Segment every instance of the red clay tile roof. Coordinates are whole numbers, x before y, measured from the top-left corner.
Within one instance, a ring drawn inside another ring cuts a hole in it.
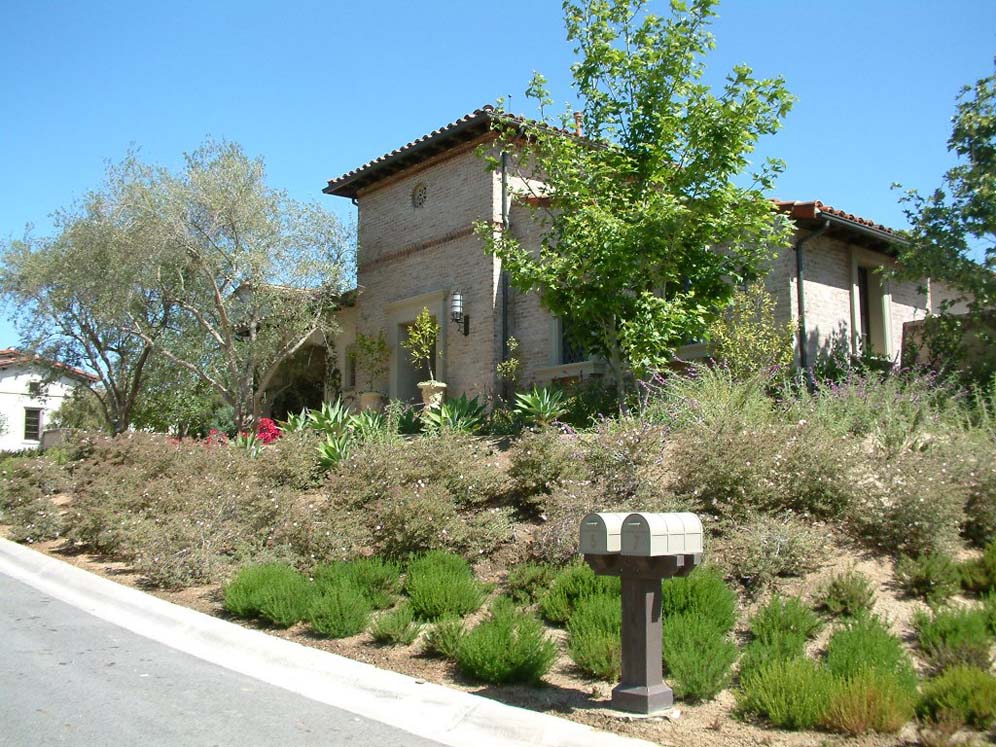
[[[91,381],[96,381],[98,377],[80,369],[34,355],[23,353],[15,348],[0,349],[0,369],[20,364],[34,363],[64,371],[66,375]]]
[[[779,211],[786,213],[793,219],[802,220],[818,220],[823,214],[865,227],[899,239],[899,234],[887,226],[825,204],[819,200],[803,202],[779,200],[772,200]]]

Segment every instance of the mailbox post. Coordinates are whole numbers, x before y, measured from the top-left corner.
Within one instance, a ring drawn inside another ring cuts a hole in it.
[[[612,691],[612,706],[620,710],[648,714],[669,708],[673,703],[673,692],[662,680],[662,655],[661,583],[663,579],[687,575],[702,561],[702,524],[695,514],[689,513],[600,513],[586,515],[581,524],[580,551],[595,574],[620,576],[622,589],[622,640],[621,681]]]

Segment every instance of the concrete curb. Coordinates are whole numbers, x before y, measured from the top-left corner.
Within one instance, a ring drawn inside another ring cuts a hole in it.
[[[480,746],[544,745],[550,747],[648,747],[649,742],[618,736],[549,715],[537,713],[431,683],[420,684],[414,678],[277,638],[174,604],[111,581],[12,542],[0,538],[0,572],[90,614],[188,654],[306,697],[453,747]]]

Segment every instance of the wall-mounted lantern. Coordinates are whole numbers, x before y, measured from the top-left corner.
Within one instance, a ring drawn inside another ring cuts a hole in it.
[[[450,312],[451,320],[455,323],[462,326],[462,332],[466,337],[469,333],[469,317],[464,312],[464,299],[462,293],[455,291],[451,293],[450,306]]]

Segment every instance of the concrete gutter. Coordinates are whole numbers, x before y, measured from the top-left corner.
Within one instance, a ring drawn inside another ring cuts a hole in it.
[[[138,634],[204,660],[318,701],[453,747],[472,745],[503,747],[534,745],[553,747],[650,747],[651,743],[598,731],[584,725],[504,704],[486,698],[419,680],[252,630],[154,597],[132,588],[123,586],[18,544],[0,538],[0,572],[90,614]]]

